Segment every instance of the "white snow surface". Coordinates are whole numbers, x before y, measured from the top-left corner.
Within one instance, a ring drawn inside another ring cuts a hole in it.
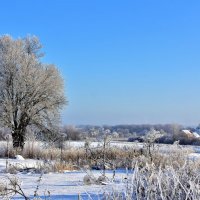
[[[189,156],[190,159],[194,159],[195,160],[200,159],[200,154],[198,153],[190,153]]]
[[[112,147],[120,147],[118,148],[131,147],[129,148],[137,146],[138,147],[142,147],[143,145],[142,143],[126,142],[122,142],[112,141],[108,144]],[[85,146],[85,142],[83,141],[67,141],[65,145],[68,147],[81,148]],[[103,142],[91,142],[90,145],[91,147],[95,147],[102,146],[103,144]]]
[[[82,171],[70,171],[63,173],[53,173],[43,174],[40,184],[38,192],[39,196],[43,199],[45,199],[45,195],[48,195],[48,190],[50,193],[51,200],[69,200],[67,199],[73,200],[78,199],[78,195],[80,195],[82,199],[91,199],[95,200],[97,199],[101,199],[101,195],[106,192],[117,191],[125,191],[127,181],[126,176],[127,178],[126,170],[122,169],[116,171],[115,182],[112,181],[113,171],[107,171],[106,174],[110,181],[107,181],[108,185],[95,185],[97,184],[89,185],[84,185],[83,178],[88,172]],[[22,188],[25,194],[33,199],[34,192],[38,184],[38,181],[41,174],[36,174],[32,172],[24,173],[19,173],[15,175],[10,174],[6,173],[6,160],[8,165],[12,165],[18,168],[37,168],[43,161],[31,159],[0,159],[0,182],[3,181],[5,177],[10,176],[17,176],[21,183]],[[138,148],[142,148],[143,144],[139,144],[124,142],[123,143],[117,142],[112,142],[111,145],[124,148],[129,147],[138,146]],[[189,156],[190,159],[200,159],[200,148],[194,146],[190,147],[197,153],[191,153]],[[74,147],[78,148],[84,146],[84,142],[70,142],[66,144],[70,147]],[[160,147],[160,151],[165,152],[169,152],[169,145],[157,145]],[[97,178],[101,175],[101,171],[92,171],[91,173]],[[17,194],[11,199],[16,200],[20,200],[25,199]],[[102,145],[102,143],[94,142],[90,145],[95,146]],[[131,173],[128,174],[128,179],[132,177]]]
[[[73,200],[78,199],[79,194],[82,199],[100,199],[101,195],[106,192],[113,191],[118,190],[116,191],[121,191],[125,190],[126,184],[126,179],[127,175],[126,170],[122,169],[116,171],[115,182],[111,181],[113,176],[113,171],[106,171],[106,175],[108,178],[107,185],[98,185],[94,184],[90,185],[84,185],[83,180],[84,176],[88,173],[92,173],[97,179],[101,175],[101,171],[87,171],[89,172],[81,171],[74,171],[70,172],[70,171],[63,173],[53,173],[43,174],[41,182],[39,184],[39,188],[38,193],[41,199],[45,199],[48,195],[48,190],[50,193],[50,198],[53,200],[62,199],[64,200],[69,199]],[[6,177],[11,177],[15,176],[20,180],[22,189],[26,195],[32,199],[37,186],[39,178],[42,174],[26,173],[19,173],[15,175],[11,174],[5,173],[6,163],[6,159],[0,159],[0,181],[6,179]],[[27,167],[36,167],[39,161],[30,159],[24,160],[8,159],[8,163],[16,166]],[[25,199],[17,194],[11,199],[16,200],[20,200]],[[130,171],[128,177],[132,175]]]
[[[14,157],[18,160],[25,160],[21,155],[17,155]]]

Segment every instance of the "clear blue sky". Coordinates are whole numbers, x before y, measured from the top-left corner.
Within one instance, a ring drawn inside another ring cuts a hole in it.
[[[43,44],[46,55],[45,62],[56,64],[60,70],[65,81],[66,94],[68,98],[69,104],[64,110],[62,114],[63,123],[68,124],[124,124],[147,123],[178,123],[192,125],[200,123],[200,0],[132,0],[128,1],[108,0],[47,0],[2,0],[0,16],[0,34],[9,34],[16,38],[32,34],[38,36]]]

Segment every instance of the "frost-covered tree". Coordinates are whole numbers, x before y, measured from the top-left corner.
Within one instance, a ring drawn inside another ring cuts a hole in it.
[[[162,135],[163,134],[159,131],[157,131],[152,128],[151,129],[146,135],[144,138],[144,147],[146,148],[148,156],[149,156],[151,161],[153,160],[153,157],[154,145],[157,139],[159,139]]]
[[[0,37],[0,120],[1,126],[12,129],[13,147],[23,149],[26,130],[28,126],[35,126],[44,132],[49,130],[53,125],[58,123],[60,110],[66,102],[64,94],[64,84],[59,72],[55,65],[42,63],[40,58],[44,55],[40,54],[41,45],[37,37],[31,36],[21,39],[14,39],[8,35]]]

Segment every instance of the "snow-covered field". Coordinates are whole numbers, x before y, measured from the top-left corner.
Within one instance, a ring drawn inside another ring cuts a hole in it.
[[[132,171],[127,171],[124,169],[118,170],[117,169],[113,180],[113,170],[106,170],[106,175],[109,179],[103,184],[94,184],[88,185],[84,184],[84,177],[87,175],[93,176],[97,179],[103,172],[95,170],[89,171],[66,171],[63,173],[47,173],[42,175],[41,181],[39,181],[41,174],[39,173],[34,173],[34,171],[24,172],[19,172],[15,175],[6,173],[6,163],[16,167],[17,168],[37,168],[41,164],[43,164],[43,161],[30,159],[22,159],[19,157],[16,159],[0,159],[0,182],[5,180],[9,177],[15,176],[20,181],[22,189],[26,195],[32,199],[34,198],[34,192],[39,184],[38,194],[41,199],[49,199],[46,197],[50,196],[50,199],[54,200],[61,199],[65,200],[69,199],[73,200],[78,199],[94,199],[92,200],[100,199],[106,193],[115,191],[120,192],[126,192],[127,180],[130,180],[132,176]],[[122,148],[131,147],[136,147],[140,148],[144,145],[139,143],[121,142],[111,142],[109,145]],[[189,155],[189,159],[199,159],[200,161],[199,147],[191,146],[189,147],[195,151],[191,153]],[[76,148],[80,148],[84,147],[85,142],[73,142],[71,141],[66,143],[66,146]],[[156,145],[159,147],[159,151],[168,153],[170,145]],[[11,199],[21,200],[25,198],[17,194]],[[91,143],[92,148],[103,144],[96,142]]]
[[[122,141],[124,142],[118,141],[112,141],[108,144],[112,147],[123,148],[142,148],[144,144],[145,143],[132,142],[128,142]],[[66,148],[84,148],[85,145],[85,141],[67,141],[64,143]],[[41,142],[35,141],[29,141],[25,146],[26,148],[26,145],[31,146],[33,145],[36,148],[46,148],[46,144]],[[159,148],[161,150],[167,150],[173,145],[169,144],[155,144],[155,147]],[[184,145],[180,146],[183,148],[190,148],[194,150],[195,152],[200,153],[200,146]],[[90,142],[90,147],[96,147],[101,146],[104,144],[101,142]],[[0,141],[0,150],[1,148],[5,149],[7,144],[6,143],[5,141]],[[9,144],[11,145],[11,141]]]
[[[131,171],[127,171],[123,169],[117,170],[113,181],[113,171],[107,170],[106,175],[108,178],[107,184],[105,185],[91,184],[93,185],[85,185],[83,181],[84,176],[88,174],[97,178],[101,175],[101,171],[70,171],[72,172],[67,171],[64,173],[53,173],[43,174],[40,183],[39,180],[41,174],[37,174],[29,172],[30,173],[17,173],[16,175],[3,173],[6,167],[6,159],[0,159],[0,170],[2,173],[0,173],[0,180],[6,180],[7,177],[11,177],[15,176],[20,180],[22,189],[27,196],[33,198],[34,192],[39,183],[39,188],[38,192],[39,196],[43,199],[47,198],[49,194],[52,200],[70,199],[74,200],[79,198],[84,199],[99,199],[105,192],[120,191],[125,190],[127,180],[127,176],[131,178]],[[8,162],[13,165],[17,166],[26,167],[34,167],[38,165],[38,161],[29,159],[25,160],[9,159]],[[16,195],[12,199],[23,199],[25,198],[18,195]]]
[[[144,144],[145,143],[132,142],[128,142],[122,141],[124,142],[118,141],[112,141],[108,144],[112,147],[126,148],[142,148]],[[65,144],[66,147],[71,147],[80,148],[84,147],[85,143],[84,141],[67,141]],[[200,154],[200,148],[199,146],[185,145],[181,145],[182,148],[190,148],[195,150],[193,151],[198,151]],[[171,144],[155,144],[155,147],[158,147],[160,149],[170,149],[168,148],[172,146]],[[91,147],[95,147],[102,146],[102,142],[91,142],[90,145]]]
[[[136,145],[142,147],[142,143],[125,142],[120,142],[112,141],[108,144],[110,144],[110,146],[115,147],[121,147],[119,148],[128,147],[135,147]],[[84,147],[85,143],[84,141],[67,141],[66,144],[66,146],[70,147],[74,147],[79,148]],[[92,147],[97,147],[102,145],[102,142],[91,142],[90,145]]]

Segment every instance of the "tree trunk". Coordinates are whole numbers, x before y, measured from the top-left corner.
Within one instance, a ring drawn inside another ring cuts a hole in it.
[[[13,144],[13,148],[17,149],[18,148],[21,150],[23,150],[24,146],[25,142],[24,144],[25,136],[24,131],[20,130],[14,130],[12,134]]]

